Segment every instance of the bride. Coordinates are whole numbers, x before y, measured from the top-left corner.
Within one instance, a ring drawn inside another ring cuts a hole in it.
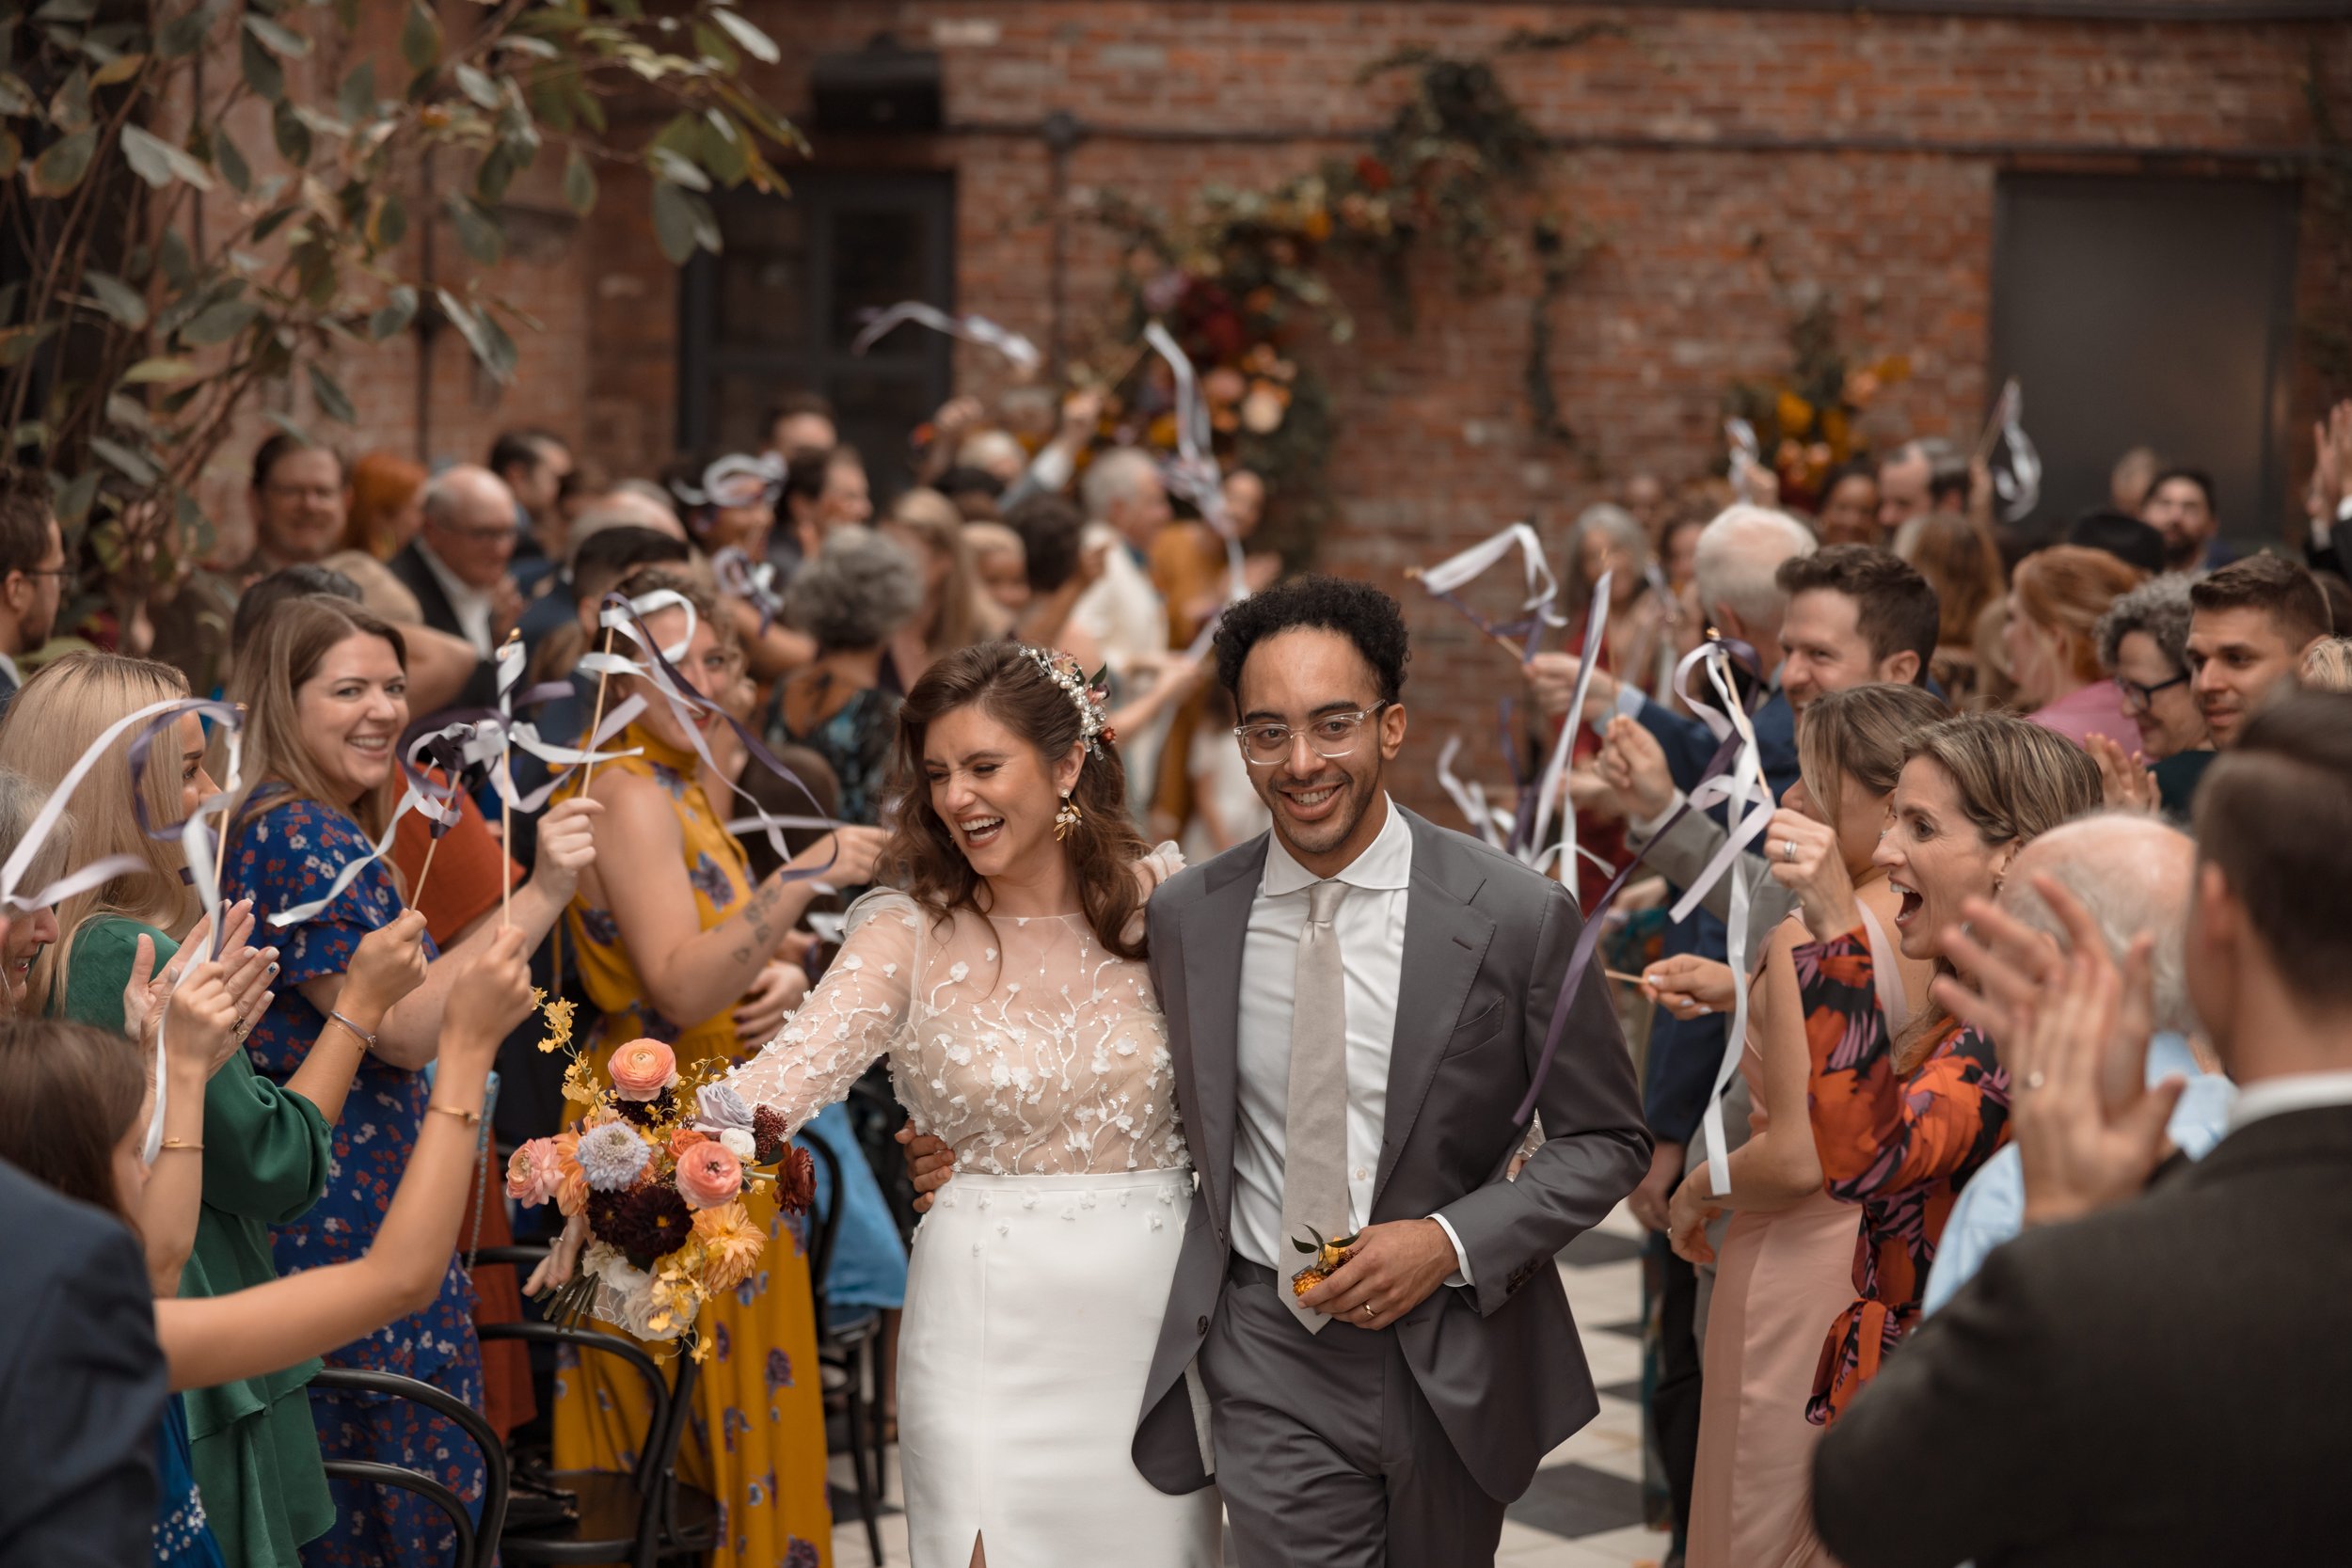
[[[884,859],[899,887],[871,892],[852,905],[840,955],[774,1040],[703,1101],[707,1119],[738,1122],[754,1107],[773,1107],[797,1130],[884,1054],[916,1127],[953,1147],[957,1178],[927,1216],[914,1243],[901,1347],[899,1429],[913,1559],[919,1568],[985,1564],[992,1544],[1004,1563],[1201,1566],[1219,1560],[1220,1503],[1214,1487],[1178,1497],[1157,1491],[1134,1469],[1129,1449],[1190,1204],[1192,1170],[1177,1116],[1165,1025],[1143,962],[1143,900],[1178,864],[1172,844],[1149,854],[1125,813],[1125,777],[1097,699],[1067,658],[999,641],[944,656],[914,685],[899,714],[898,826]]]

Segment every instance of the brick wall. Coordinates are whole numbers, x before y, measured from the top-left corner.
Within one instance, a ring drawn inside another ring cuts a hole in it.
[[[1169,207],[1207,181],[1264,183],[1362,140],[1406,90],[1402,76],[1358,85],[1359,68],[1406,42],[1479,55],[1519,30],[1612,19],[1628,37],[1504,61],[1502,79],[1536,125],[1556,140],[1538,199],[1606,242],[1554,308],[1553,392],[1578,443],[1570,450],[1531,438],[1520,380],[1533,276],[1522,263],[1488,296],[1460,299],[1442,262],[1419,268],[1417,331],[1391,328],[1369,277],[1340,279],[1359,328],[1351,347],[1316,350],[1336,396],[1338,523],[1320,544],[1322,563],[1403,590],[1402,570],[1531,513],[1555,527],[1640,469],[1680,479],[1713,460],[1724,388],[1785,369],[1789,322],[1826,290],[1849,350],[1909,353],[1915,372],[1872,409],[1874,436],[1973,433],[1984,412],[1994,178],[2006,168],[2307,177],[2312,71],[2338,126],[2352,127],[2352,30],[2340,22],[2161,21],[1432,3],[1143,4],[1136,0],[751,0],[745,7],[786,48],[762,87],[790,112],[805,112],[807,62],[882,32],[943,53],[949,133],[924,138],[819,137],[816,157],[832,167],[941,167],[957,171],[957,303],[1048,342],[1049,158],[1037,126],[1062,110],[1088,128],[1066,168],[1073,198],[1104,188]],[[675,277],[655,250],[640,191],[608,177],[599,212],[500,281],[545,321],[513,388],[479,385],[453,339],[435,350],[432,451],[476,454],[495,424],[530,419],[579,436],[615,471],[649,471],[670,454],[676,376]],[[1407,594],[1419,650],[1411,690],[1423,721],[1490,711],[1504,660],[1443,610]],[[2352,326],[2352,216],[2318,199],[2304,196],[2297,309],[2306,327]],[[1081,346],[1110,301],[1111,240],[1080,221],[1069,228],[1066,344]],[[415,441],[414,353],[373,357],[354,389],[385,445]],[[2323,398],[2350,392],[2314,353],[2298,364],[2291,428],[2303,432]],[[959,350],[959,384],[986,390],[1000,369],[984,352]],[[1424,769],[1407,797],[1431,804]]]

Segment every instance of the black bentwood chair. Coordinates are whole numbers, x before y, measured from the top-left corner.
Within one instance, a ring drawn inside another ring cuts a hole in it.
[[[836,1244],[845,1206],[842,1169],[836,1154],[805,1132],[795,1141],[808,1149],[826,1174],[826,1190],[832,1199],[816,1219],[808,1258],[818,1348],[823,1400],[829,1413],[837,1403],[844,1416],[846,1449],[851,1463],[857,1506],[866,1532],[872,1561],[879,1567],[884,1560],[878,1522],[884,1476],[883,1433],[878,1412],[871,1414],[871,1445],[865,1387],[873,1369],[882,1316],[874,1307],[856,1307],[835,1314],[824,1294],[824,1279]]]
[[[310,1387],[406,1399],[453,1421],[476,1443],[485,1463],[485,1482],[478,1529],[465,1503],[437,1479],[408,1467],[371,1461],[329,1460],[323,1466],[329,1479],[410,1491],[432,1502],[449,1517],[457,1540],[455,1562],[463,1568],[492,1568],[506,1512],[508,1479],[506,1453],[493,1430],[479,1413],[437,1386],[400,1375],[377,1370],[326,1367],[313,1376]]]
[[[691,1417],[697,1370],[690,1354],[678,1353],[675,1386],[653,1355],[628,1338],[590,1327],[538,1322],[485,1324],[478,1330],[483,1340],[516,1340],[614,1356],[633,1368],[645,1385],[650,1409],[646,1431],[631,1471],[556,1470],[547,1480],[578,1499],[578,1517],[562,1529],[507,1530],[499,1546],[508,1563],[628,1563],[633,1568],[651,1568],[667,1559],[706,1554],[718,1546],[719,1508],[711,1494],[677,1482],[675,1461]],[[547,1249],[534,1246],[482,1248],[480,1262],[511,1264],[528,1273],[544,1258]]]

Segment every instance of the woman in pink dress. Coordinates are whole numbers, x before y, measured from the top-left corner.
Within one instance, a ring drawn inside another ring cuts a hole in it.
[[[1705,1347],[1700,1433],[1686,1561],[1689,1568],[1795,1568],[1832,1561],[1811,1529],[1809,1459],[1820,1432],[1804,1416],[1820,1360],[1820,1327],[1848,1305],[1860,1210],[1825,1192],[1807,1107],[1810,1062],[1794,949],[1812,941],[1799,913],[1774,928],[1751,986],[1751,1029],[1740,1067],[1753,1101],[1749,1140],[1729,1156],[1729,1191],[1719,1195],[1705,1163],[1693,1167],[1671,1200],[1669,1225],[1675,1249],[1687,1259],[1718,1263]],[[1877,685],[1823,695],[1807,706],[1798,737],[1803,780],[1784,804],[1817,819],[1784,834],[1785,810],[1768,837],[1767,855],[1782,880],[1803,874],[1813,858],[1836,854],[1853,879],[1882,980],[1878,998],[1892,1031],[1899,1031],[1931,977],[1930,962],[1903,960],[1883,933],[1898,899],[1871,860],[1909,734],[1947,715],[1943,704],[1918,688]],[[1707,1241],[1706,1223],[1724,1207],[1734,1211],[1718,1259]],[[1798,845],[1791,861],[1783,839]]]
[[[2115,600],[2143,580],[2145,574],[2106,551],[2073,546],[2057,546],[2037,552],[2021,562],[2014,573],[2003,641],[2017,688],[2016,702],[2029,720],[2089,749],[2089,736],[2101,734],[2122,748],[2126,757],[2139,753],[2139,729],[2100,663],[2094,628]]]

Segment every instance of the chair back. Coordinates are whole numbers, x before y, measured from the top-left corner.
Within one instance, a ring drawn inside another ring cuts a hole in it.
[[[817,1332],[820,1339],[824,1337],[828,1307],[825,1282],[846,1206],[842,1170],[838,1158],[824,1143],[803,1132],[793,1141],[808,1149],[827,1179],[819,1187],[831,1199],[810,1217],[815,1221],[808,1255],[808,1264]]]
[[[438,1386],[393,1373],[371,1370],[325,1367],[313,1376],[310,1386],[381,1395],[407,1400],[454,1422],[474,1441],[484,1457],[485,1479],[479,1528],[461,1498],[435,1477],[402,1466],[368,1461],[335,1460],[325,1463],[324,1469],[330,1478],[410,1491],[435,1504],[450,1518],[457,1539],[456,1562],[464,1568],[492,1568],[503,1526],[509,1487],[506,1451],[498,1435],[480,1414]]]

